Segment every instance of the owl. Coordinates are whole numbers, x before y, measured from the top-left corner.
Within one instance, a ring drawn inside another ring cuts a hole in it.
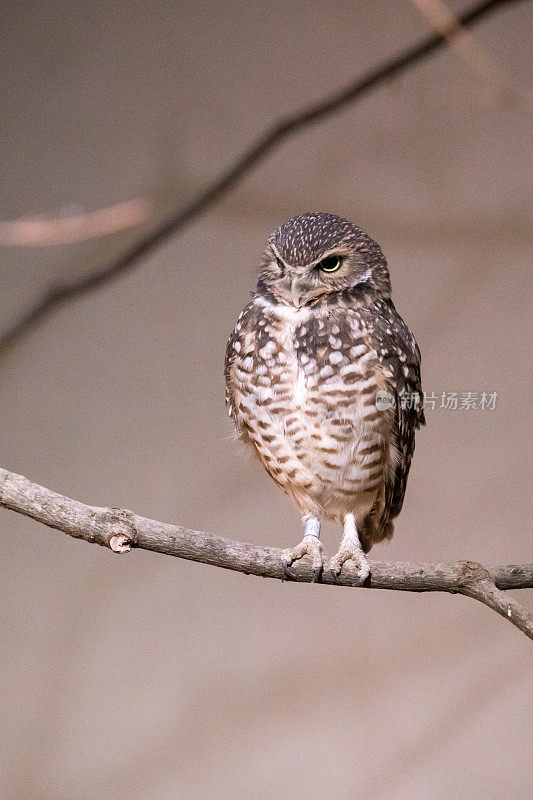
[[[420,354],[417,343],[393,304],[387,263],[379,245],[362,230],[341,217],[325,213],[306,213],[287,221],[271,235],[261,263],[256,293],[242,312],[227,345],[225,364],[227,406],[240,438],[250,445],[273,480],[294,501],[304,523],[304,539],[295,547],[282,551],[282,564],[286,576],[293,577],[292,564],[306,555],[312,560],[314,579],[319,581],[323,570],[323,548],[320,539],[320,519],[327,519],[344,526],[339,549],[330,562],[331,575],[337,581],[346,562],[351,561],[361,584],[370,575],[366,555],[373,545],[393,535],[393,521],[402,508],[415,440],[415,431],[424,421],[421,399]]]

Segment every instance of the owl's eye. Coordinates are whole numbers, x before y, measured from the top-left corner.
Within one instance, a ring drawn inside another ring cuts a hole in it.
[[[317,268],[325,272],[330,273],[337,271],[341,265],[341,258],[338,256],[330,256],[325,258],[317,264]]]

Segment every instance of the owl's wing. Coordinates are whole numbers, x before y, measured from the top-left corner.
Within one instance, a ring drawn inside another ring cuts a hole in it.
[[[244,357],[246,348],[252,343],[248,340],[254,336],[254,327],[253,323],[254,315],[254,309],[252,301],[244,309],[239,316],[237,323],[229,338],[226,349],[224,370],[226,389],[226,393],[225,398],[229,414],[238,426],[238,421],[235,394],[237,387],[235,379],[235,370],[233,369],[236,359]],[[240,430],[241,437],[246,431]]]
[[[385,507],[382,522],[382,526],[399,515],[402,508],[410,466],[415,446],[415,430],[425,423],[420,368],[421,357],[415,338],[394,307],[393,302],[381,305],[378,314],[374,313],[368,316],[368,332],[374,349],[385,372],[387,388],[394,400],[393,440],[397,450],[397,458],[391,465],[385,489]]]

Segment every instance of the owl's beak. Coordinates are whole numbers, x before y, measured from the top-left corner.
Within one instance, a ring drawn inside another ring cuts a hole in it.
[[[293,304],[296,308],[300,308],[301,298],[302,292],[304,288],[301,281],[298,277],[293,277],[291,284],[291,295]]]

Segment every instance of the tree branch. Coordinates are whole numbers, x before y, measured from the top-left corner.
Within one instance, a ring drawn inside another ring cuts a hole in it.
[[[466,64],[486,82],[487,86],[491,87],[501,107],[512,104],[529,115],[533,112],[530,98],[503,68],[492,55],[471,32],[467,31],[459,22],[456,16],[442,0],[411,0],[427,18],[434,28],[444,35],[450,47],[456,51]]]
[[[388,60],[367,74],[321,100],[277,122],[269,129],[232,165],[186,206],[172,215],[136,243],[115,261],[90,275],[80,279],[54,286],[16,321],[0,339],[0,354],[17,339],[54,309],[66,302],[106,284],[120,275],[132,269],[142,257],[147,255],[210,207],[239,182],[262,160],[291,135],[339,111],[377,87],[438,50],[446,44],[448,32],[437,33]],[[457,17],[457,23],[465,28],[498,8],[521,0],[483,0]]]
[[[136,547],[249,574],[284,580],[285,576],[281,562],[281,549],[261,547],[141,517],[125,509],[93,507],[68,498],[36,484],[21,476],[0,468],[0,505],[27,516],[76,538],[106,546],[118,553],[125,553]],[[533,588],[533,565],[503,566],[489,570],[473,562],[458,562],[454,564],[394,563],[372,561],[371,574],[365,584],[366,588],[389,589],[420,592],[439,591],[462,594],[478,600],[508,619],[533,640],[533,618],[519,603],[505,595],[503,589]],[[312,566],[303,560],[294,568],[296,582],[311,582],[313,577]],[[356,587],[358,583],[358,575],[346,565],[338,581],[340,585]],[[325,584],[336,585],[326,567],[321,581]]]
[[[54,245],[68,244],[105,236],[146,223],[153,215],[151,204],[143,198],[136,198],[114,205],[88,212],[77,212],[54,216],[42,216],[0,222],[0,246],[48,247]]]

